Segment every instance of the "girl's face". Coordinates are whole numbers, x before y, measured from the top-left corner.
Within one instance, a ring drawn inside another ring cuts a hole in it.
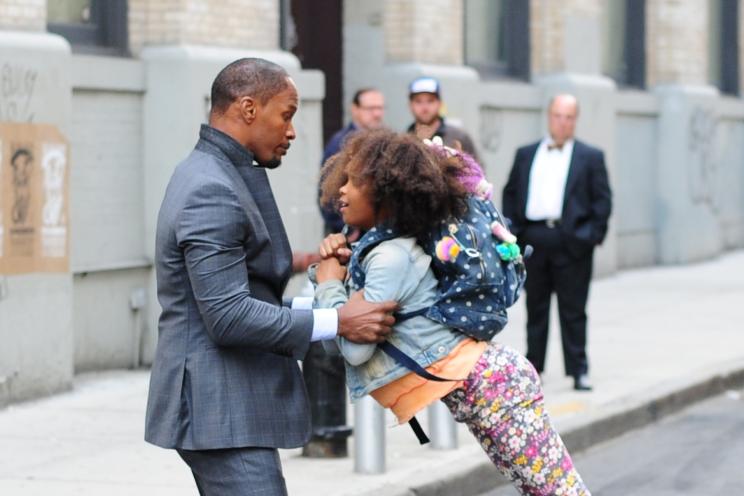
[[[350,176],[347,181],[339,190],[340,195],[339,200],[339,210],[345,223],[351,226],[357,227],[364,230],[368,230],[375,226],[377,222],[377,216],[373,205],[370,186],[353,183]]]

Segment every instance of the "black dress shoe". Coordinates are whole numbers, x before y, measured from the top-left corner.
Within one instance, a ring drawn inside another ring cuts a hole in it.
[[[588,375],[584,374],[581,374],[574,377],[574,389],[578,391],[590,391],[593,389],[589,379]]]

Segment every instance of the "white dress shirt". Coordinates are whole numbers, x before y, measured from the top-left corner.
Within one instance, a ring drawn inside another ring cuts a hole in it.
[[[535,221],[561,219],[565,187],[575,140],[571,139],[564,143],[561,149],[555,148],[549,150],[549,146],[554,142],[551,138],[546,138],[541,141],[534,157],[530,173],[526,209],[526,219]]]
[[[302,310],[313,310],[313,326],[311,342],[323,340],[332,339],[336,337],[338,328],[338,313],[336,309],[329,308],[323,309],[312,309],[314,297],[294,297],[290,308]]]

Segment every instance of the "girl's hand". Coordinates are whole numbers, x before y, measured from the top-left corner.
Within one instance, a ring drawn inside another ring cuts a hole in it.
[[[316,279],[319,284],[329,280],[335,280],[344,281],[346,274],[346,268],[341,264],[337,258],[331,256],[320,261],[316,269]]]
[[[348,247],[346,237],[342,234],[338,233],[328,235],[321,243],[319,247],[319,253],[322,259],[334,258],[338,260],[340,264],[345,265],[351,256],[351,251]]]

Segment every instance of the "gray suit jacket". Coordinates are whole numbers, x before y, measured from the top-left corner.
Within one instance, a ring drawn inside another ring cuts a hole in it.
[[[204,124],[195,150],[174,170],[158,216],[155,259],[158,295],[162,310],[159,322],[159,339],[152,369],[146,418],[145,440],[162,447],[195,450],[253,446],[287,448],[303,445],[309,437],[310,422],[306,392],[297,362],[308,351],[313,325],[312,311],[294,311],[281,306],[281,297],[291,273],[291,249],[264,169],[252,166],[254,156],[230,137]]]

